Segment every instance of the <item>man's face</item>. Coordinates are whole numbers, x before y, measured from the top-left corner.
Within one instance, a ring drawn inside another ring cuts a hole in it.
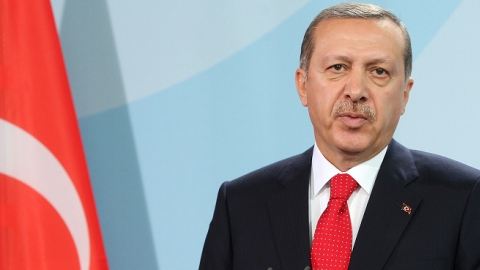
[[[306,82],[304,70],[298,69],[296,73],[296,83],[298,92],[303,105],[307,106],[314,129],[316,143],[326,158],[341,170],[346,170],[350,168],[339,168],[339,162],[347,160],[354,166],[371,158],[378,153],[390,142],[400,117],[404,113],[410,90],[413,84],[412,78],[405,81],[405,71],[403,54],[404,48],[404,40],[400,28],[389,20],[349,19],[328,19],[319,23],[314,31],[315,47],[311,58]]]

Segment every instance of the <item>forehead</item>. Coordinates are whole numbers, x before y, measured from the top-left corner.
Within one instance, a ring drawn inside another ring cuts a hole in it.
[[[403,59],[403,54],[405,42],[401,28],[389,19],[374,19],[352,18],[332,18],[321,21],[315,29],[313,38],[315,43],[314,50],[314,54],[332,52],[332,51],[371,54],[392,54],[391,56],[395,58]]]

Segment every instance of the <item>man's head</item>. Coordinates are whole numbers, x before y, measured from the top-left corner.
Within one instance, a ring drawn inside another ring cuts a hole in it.
[[[336,6],[322,11],[307,30],[302,48],[302,68],[297,69],[295,78],[298,93],[303,105],[307,106],[314,129],[316,143],[324,156],[340,170],[345,171],[375,156],[391,141],[400,117],[404,113],[413,81],[409,77],[408,65],[411,65],[411,49],[406,50],[410,45],[407,31],[394,15],[378,7],[370,5],[349,3]],[[346,16],[344,12],[361,15],[357,16]],[[381,17],[378,13],[391,15]]]
[[[405,80],[410,77],[412,70],[412,50],[410,37],[404,24],[392,13],[380,7],[371,4],[355,3],[344,3],[327,8],[316,16],[307,29],[305,33],[301,49],[300,62],[300,67],[308,73],[309,64],[315,46],[314,37],[314,30],[321,21],[334,18],[359,18],[381,20],[390,20],[396,24],[401,29],[404,40],[404,53],[403,51],[405,70]]]

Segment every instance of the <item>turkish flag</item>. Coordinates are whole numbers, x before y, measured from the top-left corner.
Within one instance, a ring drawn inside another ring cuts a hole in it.
[[[102,270],[108,268],[80,135],[58,37],[49,0],[0,0],[0,270],[13,269],[29,270],[58,269]]]

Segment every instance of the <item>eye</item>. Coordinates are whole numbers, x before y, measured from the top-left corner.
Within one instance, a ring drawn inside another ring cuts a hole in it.
[[[388,75],[389,73],[388,71],[382,68],[377,68],[373,70],[374,75],[382,77]]]
[[[335,71],[341,71],[345,69],[344,65],[340,64],[337,64],[330,67],[330,69],[333,69]]]

